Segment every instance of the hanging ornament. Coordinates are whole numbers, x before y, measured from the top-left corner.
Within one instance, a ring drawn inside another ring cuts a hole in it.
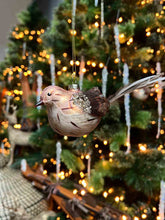
[[[144,88],[142,89],[138,89],[133,91],[133,97],[134,97],[139,100],[144,101],[149,97],[150,89],[148,88]]]
[[[56,144],[56,180],[59,181],[59,177],[61,162],[61,158],[62,146],[60,141],[59,140]]]
[[[90,180],[91,172],[91,152],[87,155],[89,155],[88,159],[87,170],[87,175]]]
[[[164,220],[165,205],[165,182],[162,180],[160,184],[160,189],[161,187],[160,192],[160,197],[159,210],[159,214],[160,220]]]
[[[37,77],[37,103],[40,99],[40,97],[42,89],[43,80],[42,79],[42,75],[36,71]],[[41,108],[41,106],[37,106],[37,109],[40,110]]]
[[[114,26],[114,36],[116,48],[117,57],[119,60],[120,63],[120,48],[119,35],[119,31],[118,26],[116,23]]]
[[[79,90],[71,89],[73,90],[66,90],[60,87],[56,86],[48,86],[42,91],[40,101],[35,105],[37,106],[42,104],[46,105],[50,125],[54,131],[62,135],[76,137],[80,137],[86,134],[88,134],[96,128],[100,121],[102,117],[106,115],[109,110],[110,105],[124,95],[130,93],[134,90],[151,86],[158,81],[159,77],[163,81],[165,81],[165,77],[160,75],[153,75],[136,81],[129,85],[127,85],[128,79],[128,67],[126,63],[124,66],[124,84],[128,86],[126,86],[107,98],[105,98],[97,87],[94,87],[87,91],[83,92]],[[129,106],[129,96],[126,96],[125,101],[127,108],[127,112],[126,116],[128,127],[128,144],[129,142],[130,125]],[[129,152],[130,145],[128,149]]]
[[[106,97],[107,85],[107,79],[108,75],[107,66],[105,66],[102,71],[102,93],[104,97]]]
[[[157,93],[158,110],[158,125],[156,138],[158,139],[160,135],[161,125],[162,108],[162,99],[161,101],[162,97],[162,87],[161,83],[162,84],[161,80],[158,80],[158,87],[159,85]],[[158,76],[161,72],[161,66],[159,62],[156,63],[156,68],[157,74]]]
[[[131,127],[130,112],[130,106],[129,104],[130,100],[130,96],[129,94],[125,94],[124,97],[125,114],[126,123],[127,127],[127,142],[126,140],[127,149],[126,153],[129,153],[131,148],[130,139],[130,131]],[[125,62],[124,65],[123,78],[123,82],[124,86],[127,86],[129,83],[129,69],[127,64]]]
[[[10,106],[10,101],[12,98],[12,96],[8,95],[6,97],[6,111],[8,114]]]
[[[72,5],[72,30],[74,34],[75,28],[75,24],[76,12],[76,8],[77,0],[73,0]],[[75,60],[75,36],[76,35],[72,34],[72,60],[76,61]]]
[[[2,143],[1,141],[1,153],[4,155],[5,150],[4,145],[3,141]]]
[[[83,81],[84,71],[83,71],[85,67],[85,63],[84,56],[81,56],[81,59],[79,73],[79,86],[81,91],[83,87]]]
[[[23,47],[22,52],[22,57],[25,57],[26,51],[26,42],[23,42],[23,44],[22,49]]]
[[[40,97],[42,89],[42,82],[43,84],[42,75],[38,72],[36,72],[37,76],[37,103],[40,99]],[[39,130],[40,128],[40,118],[38,118],[37,121],[37,126]],[[40,110],[41,108],[41,106],[37,106],[37,109]]]
[[[101,26],[100,24],[101,30],[101,39],[103,39],[104,33],[104,0],[101,0]]]
[[[99,6],[98,5],[98,0],[95,0],[95,7]]]
[[[73,3],[72,10],[72,26],[73,24],[72,29],[75,30],[75,22],[76,10],[77,0],[73,0],[72,5]]]
[[[30,52],[29,51],[28,62],[28,69],[31,70],[32,70],[32,62],[30,61],[32,61],[31,57],[32,57]]]
[[[55,85],[55,58],[54,54],[50,54],[50,65],[51,79],[51,85]]]

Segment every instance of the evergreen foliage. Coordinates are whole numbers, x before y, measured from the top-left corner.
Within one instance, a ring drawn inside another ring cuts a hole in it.
[[[79,138],[65,137],[54,133],[48,124],[45,108],[39,110],[34,108],[34,99],[36,99],[35,71],[39,70],[43,71],[43,88],[50,85],[50,54],[55,54],[56,84],[65,89],[70,85],[79,81],[79,68],[81,59],[84,55],[85,63],[85,69],[83,85],[83,92],[96,86],[101,89],[102,84],[101,75],[103,67],[107,66],[108,73],[107,88],[107,98],[115,93],[122,85],[122,73],[124,63],[128,63],[131,82],[156,73],[155,68],[158,60],[161,64],[162,72],[165,72],[164,45],[164,28],[165,20],[162,5],[154,1],[124,0],[118,0],[114,1],[104,0],[104,37],[100,37],[100,22],[101,18],[100,3],[95,8],[93,0],[77,0],[75,35],[75,52],[72,44],[73,40],[72,31],[72,1],[64,0],[54,11],[53,21],[41,37],[36,32],[46,28],[48,24],[41,15],[35,3],[30,6],[26,11],[21,12],[18,16],[20,24],[14,27],[9,38],[8,52],[4,61],[0,65],[0,79],[5,81],[5,86],[8,90],[13,92],[13,101],[19,108],[17,117],[21,121],[24,115],[23,101],[21,95],[16,100],[17,95],[11,90],[21,90],[19,75],[21,66],[23,73],[29,70],[33,73],[27,77],[29,83],[32,107],[30,106],[26,112],[26,117],[35,123],[40,119],[40,129],[34,131],[30,139],[31,145],[36,146],[36,151],[41,157],[35,160],[40,162],[41,158],[56,158],[56,143],[60,140],[62,144],[62,150],[61,159],[67,169],[72,170],[71,180],[81,183],[78,172],[82,171],[89,190],[93,187],[93,193],[99,196],[106,190],[110,194],[106,200],[132,216],[139,216],[146,210],[150,220],[154,219],[157,214],[151,209],[154,207],[158,208],[160,189],[160,181],[165,180],[164,157],[164,131],[165,127],[164,112],[161,118],[161,133],[160,138],[156,140],[157,112],[157,97],[156,88],[150,88],[148,98],[142,100],[131,96],[130,101],[131,123],[131,152],[126,154],[127,129],[125,119],[125,113],[122,99],[110,106],[109,112],[101,119],[101,123],[91,134]],[[114,36],[114,27],[117,23],[118,27],[121,57],[120,62],[116,61],[117,54]],[[86,165],[88,161],[87,155],[91,157],[91,175],[87,177]],[[7,137],[6,129],[1,125],[0,139]],[[26,56],[22,58],[23,43],[26,42]],[[147,144],[147,148],[143,151],[138,150],[139,145]],[[31,31],[36,31],[31,41],[29,38]],[[123,196],[123,200],[115,201],[116,196]],[[73,51],[76,56],[74,65],[69,61],[73,61]],[[162,106],[164,110],[164,96],[162,96]],[[5,104],[5,96],[1,102]],[[14,74],[10,75],[11,68]],[[73,71],[77,73],[73,77]],[[18,167],[19,160],[15,166]],[[119,22],[121,16],[123,20]],[[29,33],[25,34],[26,29]]]

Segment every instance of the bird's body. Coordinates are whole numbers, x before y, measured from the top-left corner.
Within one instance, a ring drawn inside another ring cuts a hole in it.
[[[53,130],[62,135],[75,137],[79,137],[89,133],[96,128],[99,123],[101,119],[100,117],[98,118],[92,116],[86,113],[82,113],[78,111],[78,112],[74,110],[74,106],[71,112],[70,109],[68,113],[65,112],[68,110],[64,110],[64,111],[54,106],[56,108],[48,108],[48,118],[50,125],[51,126]]]
[[[77,95],[82,94],[80,91],[76,90],[67,91],[59,87],[55,86],[50,86],[46,88],[41,96],[43,101],[47,108],[48,116],[49,123],[53,130],[62,135],[70,136],[75,137],[84,136],[82,135],[87,134],[92,130],[94,130],[99,123],[101,119],[101,117],[94,117],[96,116],[90,114],[82,108],[77,104],[77,105],[74,103],[76,98],[74,98],[75,94]],[[49,92],[50,96],[47,95]],[[47,102],[45,101],[43,100],[47,100]]]
[[[79,137],[88,134],[96,128],[100,121],[102,117],[106,114],[109,109],[110,104],[125,94],[134,91],[134,90],[151,86],[159,80],[165,81],[165,78],[160,75],[155,75],[153,76],[147,77],[137,81],[119,90],[116,94],[111,97],[107,99],[100,93],[99,89],[95,87],[88,91],[84,92],[77,90],[71,90],[67,91],[57,86],[49,86],[44,89],[41,95],[41,99],[37,106],[42,104],[46,105],[47,110],[48,114],[48,118],[50,125],[54,131],[62,135],[70,136],[75,137]]]

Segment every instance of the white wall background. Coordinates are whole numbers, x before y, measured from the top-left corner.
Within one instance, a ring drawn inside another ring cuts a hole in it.
[[[7,47],[9,33],[12,27],[16,25],[18,22],[17,18],[17,14],[23,10],[25,10],[32,1],[35,1],[33,0],[0,0],[0,62],[4,60],[3,59],[5,55],[5,51]],[[40,9],[47,19],[48,19],[50,23],[53,17],[53,13],[54,7],[56,7],[59,3],[63,1],[64,0],[36,0]]]
[[[18,23],[16,15],[21,11],[27,8],[27,7],[31,2],[33,0],[0,0],[0,61],[2,61],[4,57],[5,53],[5,48],[7,48],[8,38],[11,27]]]

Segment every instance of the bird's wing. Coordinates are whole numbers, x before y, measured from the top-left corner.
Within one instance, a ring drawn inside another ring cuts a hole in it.
[[[91,115],[97,116],[101,117],[105,115],[109,109],[109,102],[101,93],[98,87],[93,87],[93,88],[85,92],[82,93],[88,98],[88,99],[90,103],[91,109]]]

